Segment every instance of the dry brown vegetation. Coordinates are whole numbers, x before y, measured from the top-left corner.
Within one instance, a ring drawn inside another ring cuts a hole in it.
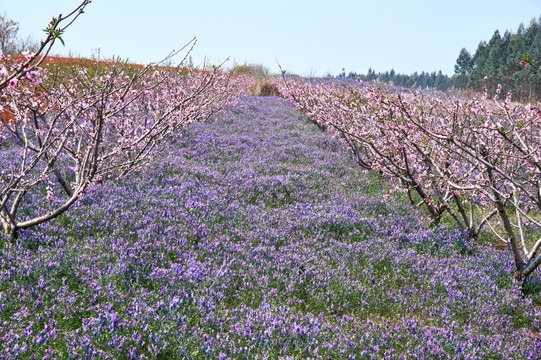
[[[276,85],[274,82],[267,80],[259,80],[255,85],[250,88],[250,93],[254,95],[263,96],[281,96],[281,94]]]

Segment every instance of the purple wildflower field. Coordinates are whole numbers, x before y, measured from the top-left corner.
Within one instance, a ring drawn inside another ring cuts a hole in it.
[[[529,359],[541,358],[541,313],[538,300],[541,282],[537,273],[529,280],[526,297],[512,284],[513,258],[493,249],[468,243],[464,235],[444,225],[428,227],[421,213],[408,206],[402,198],[386,198],[388,186],[376,176],[362,172],[341,142],[320,130],[286,101],[275,97],[244,96],[238,105],[222,111],[204,124],[193,124],[175,139],[154,166],[117,182],[107,182],[93,188],[67,213],[50,223],[21,232],[18,243],[7,242],[0,250],[0,357],[8,359],[92,359],[96,358],[129,359]],[[40,205],[37,200],[26,207],[29,215]],[[14,155],[4,151],[1,162]]]

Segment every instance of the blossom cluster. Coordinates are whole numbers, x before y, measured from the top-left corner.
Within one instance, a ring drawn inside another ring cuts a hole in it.
[[[31,70],[29,66],[28,69],[24,71],[24,76],[23,80],[27,80],[31,83],[35,85],[40,85],[42,80],[41,78],[41,74],[40,70]],[[6,78],[9,74],[9,70],[4,66],[0,70],[0,81]],[[9,80],[9,87],[13,89],[17,87],[19,83],[19,78],[13,78]],[[0,63],[4,61],[2,58],[6,56],[0,55]]]

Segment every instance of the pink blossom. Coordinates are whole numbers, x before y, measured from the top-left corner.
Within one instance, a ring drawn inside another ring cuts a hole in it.
[[[41,80],[39,72],[35,71],[31,71],[26,73],[26,78],[31,81],[35,84],[37,85],[41,84]]]

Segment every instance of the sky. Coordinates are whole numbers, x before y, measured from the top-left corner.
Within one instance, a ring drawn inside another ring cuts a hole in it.
[[[495,30],[516,32],[520,22],[528,27],[532,19],[541,19],[541,0],[360,0],[356,1],[282,0],[265,1],[247,0],[208,0],[192,1],[156,0],[94,0],[63,36],[66,46],[56,43],[52,53],[90,58],[96,57],[99,49],[101,58],[119,57],[144,64],[160,60],[195,37],[197,43],[191,54],[194,65],[201,67],[204,63],[217,64],[229,59],[224,66],[229,69],[236,64],[262,64],[275,74],[279,72],[278,64],[288,72],[306,76],[338,75],[342,71],[364,73],[371,67],[376,72],[394,71],[404,74],[439,71],[451,76],[461,48],[465,48],[473,55],[480,41],[489,41]],[[0,13],[18,22],[20,35],[40,40],[49,19],[61,13],[67,14],[82,1],[76,0],[0,0]]]

